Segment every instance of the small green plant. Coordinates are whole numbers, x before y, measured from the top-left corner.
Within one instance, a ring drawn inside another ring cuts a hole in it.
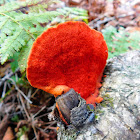
[[[9,2],[3,6],[0,6],[0,45],[0,60],[1,64],[4,64],[8,59],[12,59],[13,61],[11,64],[12,70],[15,71],[19,65],[21,72],[24,72],[26,67],[27,61],[28,56],[32,45],[36,38],[45,30],[50,27],[51,27],[48,23],[58,20],[58,23],[63,22],[70,20],[77,20],[82,19],[86,21],[88,15],[86,10],[77,8],[67,8],[58,9],[54,11],[46,11],[46,8],[52,3],[56,2],[56,0],[54,1],[49,1],[47,4],[46,2],[42,0],[42,1],[37,0],[27,4],[26,2]],[[62,18],[59,17],[61,16]]]
[[[11,119],[13,122],[19,122],[19,118],[18,115],[14,115]]]
[[[139,32],[135,32],[131,33],[127,32],[124,28],[120,28],[119,32],[115,27],[110,26],[103,30],[102,31],[108,47],[109,54],[109,58],[111,58],[127,51],[130,49],[140,49],[140,34]]]
[[[20,140],[23,134],[24,136],[29,130],[30,129],[25,126],[21,127],[23,128],[19,128],[19,130],[17,134],[17,140]]]
[[[99,104],[103,107],[111,106],[113,108],[114,107],[113,104],[113,98],[111,98],[109,94],[105,94],[104,96],[103,94],[103,100],[101,104]]]

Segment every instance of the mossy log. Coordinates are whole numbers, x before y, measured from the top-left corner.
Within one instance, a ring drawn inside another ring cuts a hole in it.
[[[109,60],[105,69],[104,73],[106,76],[103,80],[102,87],[100,90],[100,94],[104,99],[104,101],[96,107],[95,114],[96,114],[95,121],[96,122],[84,126],[79,129],[70,128],[66,129],[60,124],[58,124],[59,128],[58,133],[58,140],[116,140],[136,140],[140,139],[140,51],[131,51],[129,52],[113,58]]]

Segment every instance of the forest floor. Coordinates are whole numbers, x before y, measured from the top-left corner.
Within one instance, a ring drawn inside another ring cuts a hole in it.
[[[55,100],[53,96],[44,92],[44,91],[31,87],[26,79],[25,74],[21,74],[18,68],[15,72],[12,72],[10,62],[12,61],[7,61],[4,65],[0,65],[0,140],[3,138],[4,140],[21,139],[38,140],[42,139],[47,140],[57,140],[57,126],[56,121],[49,121],[48,115],[52,110],[55,103]],[[139,0],[61,0],[61,2],[56,6],[49,7],[48,11],[54,10],[60,7],[76,7],[86,9],[88,12],[88,24],[90,27],[100,31],[107,28],[107,27],[112,26],[119,30],[119,28],[123,27],[125,31],[129,32],[129,33],[137,31],[140,32],[140,4]],[[13,81],[13,77],[15,78],[17,82]],[[26,1],[24,0],[18,0],[21,1]],[[132,49],[130,45],[130,50]],[[5,4],[1,5],[2,6]],[[56,24],[58,23],[53,23]],[[116,50],[111,50],[114,51]]]

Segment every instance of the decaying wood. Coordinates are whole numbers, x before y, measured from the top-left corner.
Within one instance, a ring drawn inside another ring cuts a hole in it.
[[[70,128],[66,130],[64,129],[63,125],[58,124],[60,128],[59,127],[58,134],[58,139],[61,140],[82,140],[86,139],[91,140],[112,140],[117,139],[122,140],[136,140],[140,139],[140,51],[131,51],[129,52],[121,55],[117,57],[115,57],[109,60],[106,67],[105,72],[104,72],[106,76],[104,79],[103,85],[100,91],[100,96],[104,97],[104,101],[99,105],[97,107],[95,112],[96,112],[97,117],[95,123],[83,127],[78,130],[73,130],[75,129],[70,130]]]
[[[71,110],[75,107],[77,107],[79,102],[78,95],[72,88],[71,90],[61,96],[57,99],[56,100],[57,105],[58,103],[59,108],[65,119],[68,124],[70,124],[70,116]]]

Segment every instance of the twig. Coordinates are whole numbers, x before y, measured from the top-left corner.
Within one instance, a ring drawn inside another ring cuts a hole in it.
[[[51,136],[44,131],[44,130],[38,127],[36,128],[38,129],[47,137]]]
[[[15,73],[19,72],[19,69],[17,69],[14,73],[12,72],[9,73],[1,79],[0,80],[0,87],[1,87],[3,83],[7,80],[8,80],[8,78],[12,77]]]
[[[55,130],[57,130],[57,127],[50,126],[49,128],[48,126],[48,129]]]
[[[36,138],[37,140],[37,134],[36,130],[34,126],[34,124],[32,124],[32,127]]]
[[[47,108],[48,112],[51,112],[55,107],[55,103],[54,105]]]
[[[47,107],[45,106],[43,106],[37,113],[33,115],[34,119],[35,117],[36,116]]]
[[[24,110],[21,109],[21,106],[20,109],[23,115],[24,119],[26,119],[27,118]],[[21,104],[21,102],[19,98],[20,97],[17,97],[18,103]],[[18,96],[18,95],[17,94],[17,96]]]
[[[29,98],[28,100],[28,98],[17,86],[13,79],[9,78],[6,79],[10,79],[8,80],[12,81],[13,85],[14,83],[15,88],[27,101],[31,104],[32,104],[32,100],[31,102]]]
[[[41,0],[43,1],[40,1],[36,3],[30,4],[25,5],[27,6],[22,6],[16,9],[14,9],[14,11],[16,11],[20,10],[20,12],[23,8],[24,9],[31,7],[39,5],[37,4],[42,4],[46,2],[46,0]],[[5,12],[11,12],[11,10],[7,11]],[[13,10],[12,10],[12,11],[13,11]]]
[[[35,114],[33,115],[34,119],[36,115],[37,116],[40,112],[46,108],[46,105],[44,106]],[[48,103],[51,99],[50,97],[46,102]]]
[[[37,136],[37,132],[34,124],[35,120],[34,121],[34,117],[31,113],[31,117],[32,125],[31,123],[35,136],[34,140],[35,139],[39,138]]]
[[[7,81],[6,83],[5,81],[4,86],[1,98],[4,98],[6,91]],[[3,102],[1,102],[0,105],[0,109],[1,109]]]
[[[5,81],[4,86],[1,98],[4,98],[6,91],[7,81],[6,83]]]
[[[45,116],[49,114],[51,112],[47,112],[49,113],[46,113],[35,118],[38,119]]]
[[[30,117],[25,107],[25,105],[22,98],[20,93],[18,92],[19,97],[24,110],[28,119],[29,121],[30,119]]]
[[[43,122],[44,125],[49,125],[55,122],[56,123],[58,122],[54,121],[48,121],[50,122],[45,122],[47,123]]]
[[[54,122],[47,126],[46,127],[44,130],[44,132],[48,129],[53,125],[57,123],[54,121]]]
[[[131,13],[131,14],[126,15],[126,14],[121,15],[117,17],[113,16],[115,17],[107,17],[103,19],[105,20],[100,20],[99,18],[97,22],[97,19],[93,20],[94,21],[89,22],[89,26],[93,28],[97,28],[98,27],[102,24],[106,23],[110,21],[115,20],[119,18],[123,18],[126,17],[135,15]],[[103,18],[102,16],[101,18]],[[96,21],[96,25],[95,23]],[[94,24],[93,25],[93,23],[94,23]]]
[[[31,95],[32,99],[35,95],[39,90],[40,89],[36,89],[35,92]]]
[[[39,132],[42,132],[44,136],[45,134],[45,137],[49,137],[50,135],[45,132],[48,128],[47,126],[44,130],[42,128],[37,127],[35,127],[41,131]],[[48,126],[50,127],[56,123],[55,121],[53,122],[51,122],[53,123]],[[33,138],[33,140],[37,139],[35,138]],[[54,124],[54,122],[55,122],[55,123]],[[54,128],[53,127],[53,129],[54,129]],[[55,130],[56,130],[56,129],[55,128]]]
[[[29,89],[27,97],[30,98],[31,96],[32,91],[33,90]],[[27,104],[27,108],[30,109],[30,105],[28,101]]]

